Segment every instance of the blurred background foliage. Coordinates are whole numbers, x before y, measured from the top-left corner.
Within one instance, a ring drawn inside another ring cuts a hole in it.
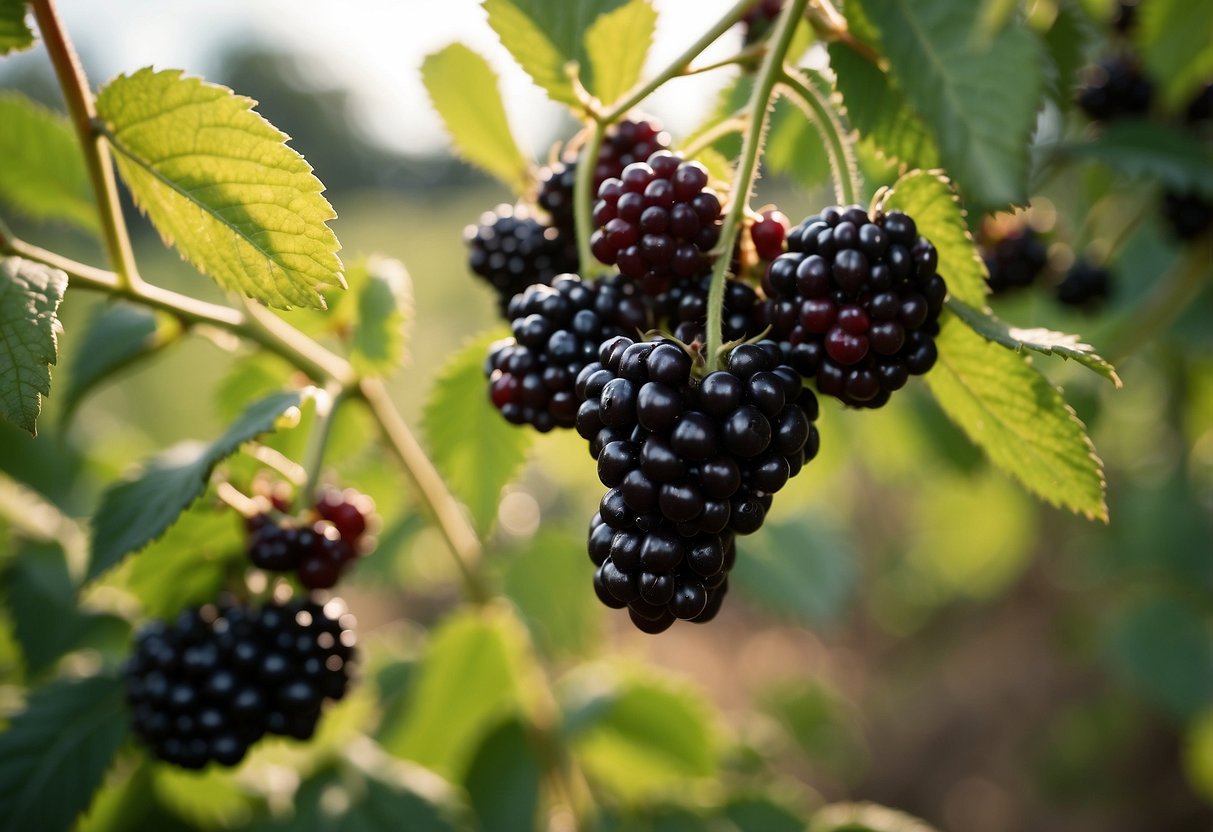
[[[583,537],[600,490],[581,440],[569,434],[537,438],[522,476],[505,491],[489,543],[490,571],[504,598],[481,613],[458,607],[457,574],[359,412],[343,411],[329,456],[332,481],[373,495],[383,522],[378,547],[341,592],[360,619],[362,685],[327,715],[315,743],[268,741],[234,772],[185,773],[149,764],[130,746],[123,751],[81,829],[376,829],[374,818],[410,817],[409,830],[457,828],[475,812],[485,830],[522,828],[542,811],[544,742],[528,727],[538,723],[566,738],[609,829],[798,830],[812,808],[841,801],[875,801],[956,832],[1206,830],[1213,827],[1213,301],[1209,280],[1170,326],[1139,339],[1134,316],[1181,255],[1152,205],[1157,185],[1078,163],[1041,180],[1032,209],[1056,230],[1053,258],[1093,249],[1108,254],[1116,291],[1100,309],[1081,313],[1056,305],[1043,287],[993,301],[997,315],[1019,323],[1079,332],[1119,366],[1123,390],[1060,361],[1046,367],[1084,420],[1106,464],[1111,523],[1097,525],[1042,505],[988,465],[917,385],[884,410],[844,417],[837,406],[822,407],[822,455],[786,489],[763,533],[740,541],[735,590],[716,622],[645,637],[593,599]],[[103,487],[140,460],[181,439],[215,437],[254,394],[282,386],[285,365],[216,336],[181,339],[90,394],[69,418],[62,395],[49,397],[37,440],[0,424],[0,707],[16,710],[27,686],[122,659],[131,629],[118,610],[159,617],[208,598],[243,571],[239,520],[210,494],[162,539],[76,603],[81,528],[50,544],[29,532],[40,501],[50,517],[87,518]],[[305,154],[327,186],[347,262],[375,251],[406,262],[416,291],[410,362],[391,388],[407,419],[417,421],[436,373],[467,340],[496,325],[492,295],[465,269],[461,229],[510,194],[452,158],[402,156],[361,133],[345,89],[318,85],[293,56],[263,42],[231,44],[208,77],[262,101],[259,110]],[[755,205],[774,202],[795,221],[831,200],[820,150],[810,130],[787,140],[794,162],[763,179]],[[157,283],[218,301],[218,292],[180,261],[131,210],[141,271]],[[70,292],[60,311],[64,326],[56,393],[80,373],[85,322],[117,310],[94,296]],[[74,230],[13,219],[21,237],[99,263],[100,248]],[[48,68],[26,63],[0,81],[61,108]],[[264,446],[298,460],[309,422],[265,439]],[[248,450],[223,464],[231,481],[247,485],[265,465]],[[1041,116],[1046,134],[1082,133],[1081,122],[1054,104]],[[1095,58],[1107,45],[1093,33],[1082,54]],[[319,333],[325,324],[295,313],[291,322]],[[540,673],[554,680],[555,702],[535,680]]]

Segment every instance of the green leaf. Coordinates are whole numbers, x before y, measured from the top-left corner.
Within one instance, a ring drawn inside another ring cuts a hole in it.
[[[830,159],[820,138],[801,110],[785,98],[777,101],[771,114],[763,158],[763,164],[769,173],[786,175],[806,190],[818,187],[829,180],[831,173]],[[725,168],[725,174],[731,174],[731,168]]]
[[[561,0],[482,0],[490,25],[521,67],[553,100],[573,106],[579,103],[565,65],[575,61],[579,67],[580,82],[588,90],[595,90],[594,66],[587,52],[584,36],[600,16],[625,6],[628,0],[583,0],[576,2]]]
[[[125,304],[99,307],[87,324],[68,365],[69,371],[63,391],[63,402],[59,417],[61,424],[68,424],[84,398],[97,387],[175,340],[181,329],[171,324],[159,322],[155,314],[141,307]]]
[[[399,757],[411,760],[457,780],[462,778],[475,753],[478,744],[490,727],[518,708],[520,689],[519,669],[526,641],[515,619],[498,609],[459,613],[434,631],[409,695],[400,710],[386,715],[379,739],[384,748]]]
[[[648,0],[631,0],[625,4],[601,15],[586,31],[584,37],[585,50],[589,61],[591,82],[586,88],[607,106],[624,96],[639,80],[652,42],[657,19],[656,12]]]
[[[638,800],[677,788],[692,786],[695,781],[714,776],[720,766],[716,731],[710,707],[695,691],[659,677],[612,678],[589,672],[573,681],[564,695],[565,731],[572,751],[588,774],[625,799]]]
[[[36,420],[41,408],[42,396],[50,394],[50,366],[57,362],[57,341],[61,326],[56,314],[68,284],[67,274],[57,269],[15,257],[0,258],[0,417],[37,436]]]
[[[498,77],[484,58],[462,43],[454,43],[426,57],[422,65],[422,79],[434,107],[442,119],[456,151],[469,162],[478,166],[507,185],[517,194],[524,192],[530,180],[529,164],[516,142],[500,95]]]
[[[1009,26],[988,40],[974,36],[981,4],[949,0],[863,0],[870,20],[879,28],[884,50],[894,75],[910,103],[934,133],[942,163],[959,184],[967,202],[984,211],[1027,202],[1028,149],[1043,81],[1040,50],[1034,36],[1020,25]],[[1006,77],[1010,67],[1014,67],[1014,82]]]
[[[1135,40],[1148,72],[1158,84],[1164,100],[1171,110],[1181,109],[1213,76],[1213,4],[1188,0],[1151,0],[1139,10],[1140,20],[1135,32]]]
[[[742,794],[731,796],[721,812],[740,832],[804,832],[807,823],[802,812],[798,806],[791,805],[780,796],[761,794]]]
[[[214,767],[201,771],[193,771],[165,765],[156,765],[151,769],[152,787],[158,800],[180,817],[201,829],[231,829],[246,826],[252,816],[254,803],[251,795],[232,775],[230,770]]]
[[[742,552],[731,578],[737,588],[756,600],[759,608],[780,615],[790,616],[806,624],[819,624],[836,619],[843,612],[856,584],[856,558],[851,544],[840,527],[823,514],[810,512],[794,522],[768,523],[763,535],[745,540]]]
[[[1059,390],[1034,368],[1027,357],[1012,353],[976,334],[953,315],[945,311],[941,333],[936,340],[939,356],[936,366],[925,377],[940,406],[974,443],[983,448],[991,461],[1049,503],[1076,511],[1091,519],[1107,520],[1103,467],[1079,419],[1063,399]]]
[[[1154,701],[1182,720],[1191,719],[1213,702],[1213,632],[1208,615],[1182,601],[1166,597],[1147,600],[1127,610],[1114,621],[1108,635],[1109,660],[1116,668]]]
[[[361,375],[386,375],[398,367],[404,359],[408,327],[412,324],[413,306],[413,290],[411,278],[403,263],[393,258],[373,257],[351,271],[349,276],[351,291],[357,302],[350,344],[351,362]]]
[[[483,368],[485,357],[494,339],[490,334],[472,341],[447,362],[427,400],[424,411],[424,427],[433,461],[454,492],[468,506],[477,529],[483,536],[492,526],[496,516],[501,490],[512,478],[524,462],[533,437],[532,429],[510,425],[491,405]]]
[[[935,142],[919,115],[909,107],[902,92],[885,72],[846,45],[836,43],[829,46],[830,62],[836,76],[836,85],[842,96],[848,120],[864,139],[869,140],[883,158],[895,160],[909,168],[936,168],[940,163]]]
[[[94,234],[99,231],[99,220],[91,186],[79,144],[70,124],[66,118],[43,107],[17,92],[0,92],[0,157],[6,161],[0,168],[0,198],[32,218],[63,220]]]
[[[518,719],[509,719],[488,734],[477,750],[464,781],[472,806],[479,818],[481,832],[511,832],[515,830],[536,828],[543,769],[524,726]]]
[[[594,645],[603,617],[603,609],[598,605],[586,603],[589,586],[589,573],[582,558],[569,556],[585,548],[584,532],[581,536],[557,532],[543,532],[517,549],[504,553],[500,559],[503,591],[519,608],[537,643],[552,655],[585,654]]]
[[[337,215],[322,194],[323,187],[301,155],[286,145],[287,137],[252,110],[255,101],[176,70],[153,71],[149,67],[114,79],[98,94],[97,109],[117,158],[118,169],[136,201],[166,241],[202,272],[211,275],[219,285],[277,307],[324,307],[323,289],[344,285],[337,238],[326,223]]]
[[[1087,16],[1075,6],[1075,0],[1061,0],[1057,4],[1057,13],[1052,25],[1044,36],[1045,45],[1052,59],[1053,70],[1048,79],[1048,93],[1063,111],[1072,108],[1074,90],[1078,73],[1086,62],[1086,48],[1093,36],[1093,29]]]
[[[277,421],[287,411],[300,405],[302,397],[296,391],[276,394],[255,403],[219,438],[212,443],[186,442],[173,447],[152,459],[137,477],[118,483],[107,490],[96,513],[88,576],[91,580],[119,563],[125,555],[139,550],[162,535],[188,506],[204,492],[213,469],[218,462],[234,453],[243,443],[274,429]]]
[[[5,55],[11,52],[23,50],[30,47],[34,42],[34,36],[26,21],[26,0],[0,0],[0,55]]]
[[[1156,180],[1164,186],[1183,192],[1196,192],[1213,199],[1213,148],[1177,128],[1150,121],[1127,121],[1108,125],[1099,136],[1089,142],[1064,145],[1059,149],[1062,154],[1099,162],[1126,175]]]
[[[840,803],[824,807],[814,815],[807,832],[936,832],[933,828],[924,822],[906,814],[873,803]]]
[[[901,210],[913,218],[920,234],[932,242],[938,253],[938,272],[945,279],[950,295],[974,307],[984,308],[988,289],[986,268],[968,228],[965,211],[960,205],[949,181],[936,171],[914,171],[899,178],[885,201],[885,208]]]
[[[105,771],[128,733],[120,679],[99,675],[82,681],[56,681],[33,693],[25,710],[14,716],[6,731],[0,734],[0,805],[4,806],[0,832],[68,829],[89,805]]]
[[[1046,355],[1054,355],[1073,360],[1112,382],[1119,389],[1122,383],[1113,366],[1095,352],[1093,346],[1080,342],[1080,336],[1053,331],[1042,328],[1025,329],[1012,326],[989,313],[980,311],[954,298],[947,300],[948,308],[983,338],[1019,353],[1029,350]]]

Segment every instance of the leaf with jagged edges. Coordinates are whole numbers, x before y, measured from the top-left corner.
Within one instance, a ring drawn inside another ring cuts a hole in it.
[[[0,160],[0,199],[29,217],[41,220],[63,220],[92,233],[99,230],[99,219],[91,185],[77,138],[67,118],[43,107],[17,92],[2,92],[0,96]]]
[[[145,68],[131,75],[121,75],[101,90],[96,107],[116,156],[119,172],[139,205],[168,244],[175,245],[187,260],[222,286],[279,308],[303,307],[324,308],[323,290],[344,285],[337,238],[326,223],[337,216],[322,194],[324,188],[302,156],[286,144],[288,138],[253,110],[255,102],[224,87],[183,75],[183,71]]]
[[[1092,346],[1081,341],[1079,336],[1040,328],[1025,329],[1013,326],[988,313],[980,311],[954,298],[948,298],[947,307],[982,337],[1018,353],[1028,350],[1046,355],[1057,355],[1064,359],[1073,360],[1112,382],[1118,390],[1123,384],[1112,364],[1097,354]]]
[[[936,343],[939,355],[936,366],[924,377],[941,408],[997,466],[1047,502],[1107,523],[1106,486],[1102,463],[1076,414],[1065,402],[1059,390],[1034,367],[1027,356],[1011,352],[977,334],[951,313],[945,310]]]
[[[42,397],[50,393],[50,367],[57,362],[58,335],[61,329],[57,312],[68,284],[67,275],[60,270],[20,258],[0,258],[0,416],[36,436],[36,421],[41,409]]]
[[[0,0],[0,56],[29,48],[34,42],[34,36],[26,21],[26,0]]]
[[[434,108],[440,116],[455,149],[461,157],[492,175],[519,195],[525,191],[531,180],[529,163],[515,140],[499,90],[498,76],[480,54],[460,43],[453,43],[423,59],[421,70],[422,80]]]
[[[640,78],[652,42],[658,16],[649,0],[630,0],[626,4],[600,15],[585,32],[583,39],[591,71],[589,91],[606,104],[611,104],[630,90]]]
[[[372,256],[352,269],[350,275],[351,300],[357,300],[351,323],[350,359],[358,373],[369,376],[387,375],[405,360],[409,329],[413,321],[413,289],[411,277],[403,263],[393,258]]]
[[[950,0],[862,0],[869,20],[879,29],[881,43],[893,77],[935,137],[943,165],[959,184],[967,203],[984,211],[1026,202],[1029,166],[1028,147],[1043,86],[1042,52],[1035,36],[1017,21],[985,39],[978,31],[981,3]],[[1008,77],[1009,68],[1014,68],[1014,78]]]
[[[919,233],[934,245],[938,254],[938,272],[945,280],[950,295],[974,307],[984,308],[988,289],[986,268],[966,224],[966,213],[961,206],[949,180],[939,171],[912,171],[897,180],[884,202],[885,210],[901,210],[915,221]]]

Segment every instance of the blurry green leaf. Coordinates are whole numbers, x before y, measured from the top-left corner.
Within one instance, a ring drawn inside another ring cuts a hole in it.
[[[1207,197],[1213,197],[1213,148],[1188,133],[1161,123],[1140,120],[1114,123],[1105,127],[1097,137],[1087,142],[1064,145],[1060,150],[1064,154],[1099,162],[1127,175],[1156,181],[1163,186],[1185,192],[1195,192]]]
[[[1145,601],[1129,609],[1116,619],[1108,636],[1109,660],[1156,704],[1165,708],[1181,719],[1190,719],[1213,702],[1213,620],[1177,598],[1158,598]]]
[[[808,828],[808,832],[935,832],[935,830],[922,821],[900,812],[871,803],[859,803],[857,804],[833,804],[825,807],[815,814]]]
[[[226,422],[238,418],[250,401],[265,397],[281,389],[284,379],[290,378],[295,369],[278,356],[259,351],[247,355],[234,361],[229,371],[216,387],[213,397],[215,413],[221,421]]]
[[[407,329],[412,322],[413,294],[411,277],[402,263],[396,259],[381,257],[371,257],[357,275],[351,274],[350,285],[357,298],[357,310],[351,341],[351,360],[357,372],[363,375],[386,375],[399,366],[405,355]]]
[[[1088,19],[1075,5],[1075,0],[1059,0],[1055,19],[1044,37],[1046,47],[1052,59],[1053,70],[1048,81],[1049,94],[1063,110],[1068,110],[1072,105],[1078,72],[1086,64],[1086,48],[1093,35]]]
[[[924,377],[940,406],[974,443],[982,447],[991,461],[1049,503],[1070,509],[1092,519],[1107,520],[1103,467],[1081,423],[1059,392],[1027,359],[983,339],[946,311],[937,341],[939,356],[936,366]]]
[[[556,101],[575,106],[579,103],[566,69],[566,64],[574,60],[580,68],[580,80],[585,89],[595,90],[594,66],[587,52],[584,35],[601,16],[627,5],[627,0],[584,0],[574,3],[563,0],[482,0],[490,24],[506,48],[526,73]]]
[[[0,55],[5,55],[12,52],[23,50],[31,46],[34,41],[34,36],[26,21],[26,0],[0,0]]]
[[[785,174],[803,188],[808,189],[816,188],[826,182],[831,174],[830,161],[819,135],[797,107],[783,98],[777,102],[771,116],[763,162],[770,174]]]
[[[60,219],[95,234],[99,229],[98,214],[90,182],[78,141],[68,120],[14,91],[0,92],[0,157],[6,161],[0,168],[0,198],[30,217],[38,219]],[[3,13],[0,11],[0,44],[3,40]]]
[[[170,766],[159,765],[152,768],[152,787],[159,801],[181,818],[202,829],[214,830],[235,828],[247,824],[252,815],[253,805],[251,795],[237,783],[230,770],[214,767],[201,771],[190,771]]]
[[[1207,800],[1213,800],[1213,707],[1188,726],[1185,739],[1183,756],[1185,772],[1195,791]]]
[[[512,478],[523,463],[534,435],[533,430],[509,424],[491,404],[483,367],[488,350],[495,339],[490,335],[472,341],[451,358],[444,367],[427,400],[424,412],[424,427],[433,461],[454,492],[468,506],[477,529],[483,536],[492,526],[496,516],[501,490]]]
[[[524,727],[518,719],[509,719],[488,734],[477,750],[464,781],[472,806],[479,818],[481,832],[506,832],[535,828],[539,809],[542,766]]]
[[[589,561],[581,556],[585,547],[584,536],[554,532],[544,532],[501,558],[503,591],[518,606],[535,639],[550,654],[578,655],[586,653],[594,644],[603,616],[603,607],[588,602],[591,591]]]
[[[854,204],[860,199],[863,191],[855,148],[855,136],[837,104],[838,97],[822,73],[808,68],[793,72],[789,70],[784,80],[785,85],[794,92],[790,99],[800,108],[818,135],[829,161],[835,200],[840,204]]]
[[[1136,478],[1117,493],[1113,514],[1118,518],[1117,526],[1104,529],[1099,546],[1101,556],[1095,560],[1101,574],[1111,574],[1115,579],[1129,583],[1160,581],[1167,585],[1208,593],[1213,592],[1213,559],[1207,555],[1213,548],[1213,525],[1207,507],[1202,503],[1199,490],[1192,487],[1191,472],[1184,466],[1176,466],[1170,477],[1160,482],[1152,478]]]
[[[732,180],[734,169],[732,162],[713,147],[707,147],[699,150],[695,156],[695,160],[703,164],[708,173],[711,180],[727,182]]]
[[[726,818],[741,832],[805,832],[807,820],[803,807],[795,805],[782,797],[772,794],[744,793],[730,796],[722,810],[722,815]]]
[[[115,677],[99,676],[80,681],[55,681],[39,689],[30,697],[26,709],[13,717],[6,731],[0,734],[0,804],[5,808],[0,818],[0,832],[68,829],[89,805],[105,771],[128,733],[121,681]]]
[[[1139,21],[1134,33],[1136,43],[1148,72],[1159,88],[1169,108],[1175,110],[1184,106],[1213,76],[1213,4],[1188,0],[1148,0],[1138,11]]]
[[[901,90],[894,86],[892,79],[877,66],[846,45],[837,43],[829,45],[830,63],[836,74],[836,83],[845,104],[847,119],[862,137],[871,141],[882,155],[898,161],[909,168],[934,168],[939,166],[938,151],[934,141],[919,115],[910,109]]]
[[[850,781],[862,773],[867,757],[862,728],[856,716],[849,712],[846,702],[838,695],[812,678],[780,683],[762,692],[760,702],[761,710],[775,718],[807,761],[840,778]]]
[[[653,37],[657,16],[649,0],[630,0],[623,5],[601,14],[584,33],[584,48],[589,62],[591,83],[586,85],[590,92],[606,105],[612,104],[632,88],[640,78]]]
[[[118,169],[133,197],[165,239],[200,271],[212,276],[219,285],[279,308],[324,306],[321,290],[344,285],[337,239],[326,223],[336,216],[309,164],[285,143],[288,138],[252,110],[253,100],[177,70],[154,71],[147,67],[131,75],[121,75],[103,88],[97,98],[97,110],[116,154]]]
[[[690,784],[697,779],[715,776],[719,765],[718,748],[710,706],[696,692],[660,677],[607,678],[591,674],[572,683],[564,696],[565,731],[571,748],[587,773],[622,798],[635,801]]]
[[[425,57],[421,68],[422,78],[432,104],[441,117],[456,151],[467,161],[480,167],[520,194],[527,188],[529,164],[513,136],[500,94],[498,77],[485,59],[472,49],[460,43],[454,43]]]
[[[398,711],[385,715],[379,738],[384,748],[396,756],[417,762],[453,779],[461,779],[475,753],[476,746],[490,726],[517,709],[522,685],[519,675],[524,642],[515,619],[498,609],[465,611],[450,618],[432,634],[409,694]]]
[[[1120,388],[1122,383],[1113,366],[1095,352],[1093,347],[1080,341],[1080,336],[1053,331],[1041,328],[1027,329],[1011,326],[989,313],[981,312],[956,298],[950,298],[948,302],[948,308],[983,338],[1019,353],[1026,350],[1073,360],[1112,382],[1116,388]]]
[[[1009,26],[988,40],[974,36],[981,4],[938,0],[863,0],[869,19],[879,27],[884,51],[897,84],[904,90],[908,101],[934,133],[942,162],[959,184],[967,203],[983,211],[1027,202],[1028,142],[1035,125],[1043,75],[1038,44],[1032,34],[1020,25]],[[1008,67],[1014,67],[1015,82],[1007,82]]]
[[[41,410],[42,396],[50,394],[50,366],[57,362],[57,339],[62,327],[56,314],[68,284],[67,275],[60,270],[15,257],[0,258],[0,346],[0,417],[36,436],[36,418]]]
[[[857,576],[855,552],[843,529],[823,513],[809,512],[795,522],[768,523],[763,534],[739,541],[741,552],[729,583],[753,599],[757,608],[777,614],[790,616],[803,623],[818,624],[836,619],[843,611],[854,589]]]
[[[276,422],[285,412],[300,405],[301,399],[299,392],[278,393],[251,405],[240,419],[218,439],[209,444],[190,442],[182,443],[153,458],[136,478],[118,483],[107,490],[95,515],[93,544],[88,576],[91,580],[114,566],[127,554],[137,551],[162,535],[191,503],[205,491],[212,470],[219,461],[235,452],[241,444],[274,429]]]
[[[63,391],[63,404],[59,414],[63,425],[70,421],[81,401],[95,388],[123,370],[156,352],[173,341],[180,330],[167,322],[161,327],[155,314],[143,308],[125,304],[111,306],[100,306],[87,324],[74,350],[68,366],[69,372]]]
[[[938,254],[938,273],[946,280],[949,295],[977,308],[984,308],[988,290],[986,267],[968,230],[965,211],[960,205],[949,181],[937,172],[913,171],[899,178],[885,201],[886,210],[901,210],[913,219],[920,234],[934,245]]]

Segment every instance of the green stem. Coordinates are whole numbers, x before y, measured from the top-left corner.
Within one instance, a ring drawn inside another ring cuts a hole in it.
[[[600,150],[605,136],[606,122],[596,121],[590,131],[589,137],[581,152],[574,183],[574,212],[579,263],[582,279],[590,279],[598,268],[598,264],[590,249],[590,238],[593,232],[592,207],[595,196],[593,192],[593,176]]]
[[[857,180],[858,162],[851,147],[844,138],[845,128],[827,98],[817,89],[797,72],[789,68],[784,68],[780,82],[787,87],[793,99],[817,129],[829,158],[834,180],[835,196],[841,206],[860,203],[860,188]]]
[[[301,492],[303,500],[309,505],[315,501],[325,454],[338,409],[348,396],[348,389],[338,384],[331,384],[326,387],[326,395],[317,397],[315,420],[305,448],[301,464],[306,473],[307,479]]]
[[[717,258],[713,271],[708,300],[707,331],[707,372],[715,369],[722,345],[723,300],[728,268],[734,244],[747,207],[756,176],[773,90],[783,74],[783,61],[808,0],[790,0],[781,12],[770,45],[756,76],[753,90],[746,108],[749,120],[731,190],[729,208],[722,225]]]
[[[686,77],[701,74],[718,69],[734,65],[752,67],[759,64],[767,48],[765,41],[758,41],[727,58],[703,65],[685,68],[678,77]]]
[[[123,216],[109,149],[104,139],[95,128],[96,112],[87,79],[73,46],[60,22],[53,0],[29,0],[60,85],[70,116],[82,149],[98,208],[106,250],[119,281],[125,287],[139,286],[140,282],[128,233]]]
[[[881,56],[872,47],[856,38],[850,33],[846,19],[833,5],[829,0],[811,0],[808,7],[807,14],[813,28],[824,40],[841,42],[865,59],[879,67],[881,63]]]

